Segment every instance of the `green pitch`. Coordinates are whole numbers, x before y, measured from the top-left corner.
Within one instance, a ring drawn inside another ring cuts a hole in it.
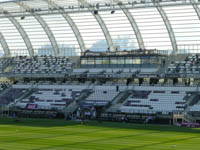
[[[200,130],[198,129],[181,128],[169,126],[147,125],[128,124],[120,123],[102,122],[104,123],[93,122],[89,122],[82,126],[79,122],[73,122],[58,120],[23,119],[19,122],[15,122],[11,119],[5,119],[0,118],[0,150],[200,150]]]

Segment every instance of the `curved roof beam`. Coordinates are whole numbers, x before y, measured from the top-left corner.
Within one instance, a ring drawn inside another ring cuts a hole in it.
[[[107,27],[105,23],[101,17],[98,13],[98,11],[92,8],[91,5],[86,1],[88,0],[78,0],[78,2],[79,2],[83,5],[87,7],[87,8],[93,15],[97,21],[101,28],[103,32],[106,39],[107,43],[109,47],[110,52],[111,51],[115,51],[115,47],[113,43],[113,41]],[[94,12],[94,11],[97,11],[96,15]]]
[[[200,21],[200,8],[199,8],[197,3],[193,0],[191,0],[192,5]]]
[[[30,56],[33,56],[34,54],[34,50],[31,42],[27,34],[24,29],[17,20],[13,17],[12,17],[10,13],[5,10],[4,11],[1,7],[0,9],[0,12],[4,14],[12,23],[16,28],[20,34],[25,43],[28,50]]]
[[[161,7],[159,3],[155,3],[157,10],[159,13],[163,21],[164,22],[168,32],[170,38],[171,44],[173,49],[172,54],[177,54],[178,50],[177,42],[175,36],[173,29],[169,20],[165,12],[162,7]]]
[[[10,56],[10,50],[6,41],[2,33],[0,31],[0,42],[2,46],[4,51],[4,55],[6,56]]]
[[[60,54],[60,50],[56,40],[53,33],[52,32],[48,25],[44,20],[44,19],[37,14],[34,10],[34,9],[31,8],[22,2],[18,2],[17,4],[21,5],[19,6],[30,12],[40,24],[44,30],[48,37],[52,45],[55,55],[56,56],[60,56],[61,52]]]
[[[80,32],[78,28],[70,16],[66,13],[65,12],[64,10],[59,7],[62,7],[58,5],[54,2],[49,0],[42,0],[48,3],[48,5],[52,6],[58,10],[62,15],[66,21],[67,21],[75,35],[76,38],[79,44],[81,51],[82,52],[83,52],[87,49],[86,48],[84,41]]]
[[[122,10],[124,14],[125,14],[129,21],[132,27],[134,32],[135,32],[136,38],[140,49],[145,49],[145,48],[144,44],[143,39],[138,26],[134,18],[131,14],[129,10],[127,9],[125,5],[123,5],[121,1],[117,0],[112,0],[117,3],[117,4]]]

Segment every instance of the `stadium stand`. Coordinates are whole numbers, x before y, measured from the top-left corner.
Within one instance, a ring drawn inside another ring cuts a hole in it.
[[[79,108],[86,108],[86,114],[90,114],[90,109],[97,112],[97,116],[101,116],[101,113],[108,117],[118,116],[118,118],[137,115],[142,121],[146,121],[146,118],[167,117],[167,122],[171,121],[175,118],[194,122],[188,115],[199,117],[195,119],[200,121],[200,91],[199,87],[200,83],[200,54],[198,54],[200,32],[196,31],[196,26],[199,22],[198,6],[195,2],[189,1],[161,1],[144,2],[120,1],[116,0],[111,2],[101,1],[79,1],[69,2],[53,1],[44,0],[41,5],[37,0],[29,1],[9,1],[1,2],[0,43],[1,56],[0,61],[0,106],[7,108],[12,111],[21,111],[28,114],[35,113],[35,115],[42,114],[46,117],[45,112],[49,111],[50,116],[56,112],[62,113],[66,118],[70,115],[76,115]],[[79,118],[80,117],[85,110],[80,110]],[[5,78],[10,82],[1,82]],[[133,11],[137,7],[138,12]],[[81,15],[82,11],[86,14]],[[63,12],[69,13],[64,15]],[[174,9],[176,5],[178,9]],[[188,11],[190,14],[188,18]]]
[[[106,113],[110,113],[115,116],[127,114],[139,114],[143,116],[151,115],[151,117],[156,118],[156,115],[166,115],[170,118],[173,118],[173,114],[180,113],[184,114],[187,113],[193,115],[195,112],[196,117],[198,117],[196,112],[200,112],[199,93],[198,95],[199,88],[198,83],[198,79],[191,78],[192,84],[185,84],[185,78],[168,78],[164,75],[170,74],[180,74],[182,66],[186,72],[183,73],[192,74],[196,72],[189,72],[186,70],[198,69],[200,56],[198,55],[192,55],[186,57],[184,61],[176,61],[169,64],[155,64],[160,67],[147,67],[143,64],[144,67],[138,68],[133,66],[129,68],[123,67],[116,68],[116,64],[114,67],[98,68],[92,67],[84,68],[78,67],[80,62],[72,63],[68,57],[42,56],[36,56],[30,57],[26,56],[22,56],[3,58],[0,59],[1,63],[1,76],[12,76],[12,80],[15,84],[10,85],[10,83],[2,82],[0,89],[0,106],[9,106],[9,107],[24,113],[35,116],[38,112],[44,116],[50,116],[56,112],[60,112],[68,118],[76,114],[79,107],[82,108],[94,109],[104,113],[105,116],[110,116]],[[167,69],[167,73],[161,76],[162,70]],[[49,112],[50,115],[46,115],[45,111]],[[50,74],[54,74],[56,76],[47,76]],[[146,117],[141,117],[144,122]],[[141,62],[144,59],[141,55]],[[28,74],[31,76],[23,76]],[[60,74],[64,74],[61,78]],[[157,58],[161,57],[156,55]]]
[[[67,105],[78,97],[83,90],[87,89],[91,89],[92,93],[85,98],[84,101],[85,103],[99,106],[100,105],[105,105],[110,102],[122,91],[130,89],[134,87],[131,84],[130,86],[122,85],[118,86],[118,90],[116,85],[93,85],[91,86],[87,84],[82,84],[78,85],[74,83],[75,84],[61,84],[63,85],[55,84],[43,84],[39,83],[35,84],[24,84],[20,83],[14,85],[1,96],[5,97],[9,97],[6,99],[10,99],[7,103],[15,101],[13,100],[18,100],[16,105],[22,107],[20,108],[25,108],[29,104],[37,104],[39,108],[44,109],[48,109],[52,107],[49,107],[55,105],[59,106],[59,104],[62,108]],[[191,96],[191,94],[187,92],[188,87],[177,87],[173,90],[170,90],[170,87],[162,87],[160,91],[159,86],[135,86],[134,88],[138,90],[133,90],[131,95],[124,102],[121,110],[129,110],[129,108],[136,110],[149,110],[149,112],[153,111],[158,112],[164,112],[183,111],[185,107],[186,102]],[[145,87],[145,89],[139,90],[139,89]],[[194,91],[195,87],[194,86],[193,89],[189,88]],[[18,93],[16,94],[9,94],[11,93]],[[18,98],[21,97],[21,99]]]
[[[170,116],[174,113],[184,113],[186,112],[191,113],[198,112],[200,108],[199,101],[198,93],[196,92],[197,88],[196,86],[189,86],[157,85],[152,86],[150,85],[145,85],[131,84],[127,85],[123,83],[119,84],[111,82],[106,82],[105,84],[95,83],[89,82],[80,84],[79,82],[72,82],[54,83],[48,82],[33,82],[33,81],[28,84],[24,82],[20,82],[16,84],[6,86],[0,94],[0,102],[1,106],[13,106],[17,109],[22,110],[19,112],[23,113],[27,112],[28,116],[39,113],[36,111],[40,111],[41,116],[46,116],[44,111],[54,111],[47,114],[58,112],[66,113],[64,112],[66,111],[70,114],[76,113],[78,106],[83,104],[89,107],[98,109],[103,107],[107,111],[103,111],[105,116],[106,112],[116,115],[116,113],[129,114],[154,115],[158,114],[163,115],[168,115]],[[81,96],[83,90],[86,94],[85,96]],[[91,92],[85,92],[87,90]],[[34,111],[31,114],[31,110]],[[23,116],[27,116],[24,113]]]

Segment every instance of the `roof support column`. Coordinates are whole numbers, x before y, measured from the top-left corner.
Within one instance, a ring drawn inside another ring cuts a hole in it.
[[[165,23],[165,25],[167,29],[171,43],[173,49],[172,54],[177,54],[178,50],[178,48],[174,32],[169,20],[165,12],[161,6],[159,5],[161,4],[155,3],[157,10],[162,18],[164,23]]]
[[[60,56],[61,53],[59,47],[55,38],[54,35],[49,27],[42,17],[41,17],[34,11],[35,10],[26,5],[22,2],[17,3],[23,8],[31,13],[40,24],[44,30],[48,37],[52,45],[55,55],[56,56]]]
[[[46,2],[51,6],[57,9],[62,15],[66,21],[67,21],[75,35],[76,38],[79,44],[81,51],[82,52],[83,52],[87,49],[86,48],[84,41],[80,32],[78,28],[70,16],[66,13],[65,12],[63,9],[60,9],[61,6],[58,6],[55,2],[48,0],[42,0]]]
[[[200,8],[199,8],[197,3],[193,0],[191,0],[192,5],[200,21]]]
[[[103,32],[106,39],[107,43],[109,47],[110,52],[111,51],[115,51],[115,47],[113,43],[113,41],[107,27],[105,23],[101,17],[98,13],[98,10],[93,9],[89,3],[88,4],[87,0],[78,0],[78,2],[79,2],[84,5],[84,6],[88,8],[88,9],[93,15],[97,21],[101,28]]]
[[[13,17],[12,17],[10,13],[6,11],[1,8],[0,7],[0,12],[4,14],[12,23],[16,28],[20,34],[25,43],[28,50],[30,56],[33,56],[34,54],[34,50],[31,42],[27,34],[24,29],[17,20]]]
[[[117,0],[114,0],[117,4],[122,10],[124,14],[125,14],[129,21],[131,25],[133,30],[135,33],[138,44],[140,49],[145,49],[145,48],[144,44],[143,39],[138,26],[134,18],[131,14],[130,11],[126,8],[127,7],[123,5],[121,1]]]
[[[2,46],[4,51],[4,55],[6,56],[10,56],[10,50],[6,41],[2,33],[0,31],[0,42]]]

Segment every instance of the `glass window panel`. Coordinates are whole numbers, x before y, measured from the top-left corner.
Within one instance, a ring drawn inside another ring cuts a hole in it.
[[[94,61],[96,61],[96,64],[99,64],[97,65],[102,64],[103,61],[102,58],[98,58]]]
[[[102,64],[109,64],[109,58],[103,58]]]
[[[93,58],[89,58],[88,60],[88,64],[95,64],[95,62]]]
[[[81,62],[81,64],[85,65],[86,63],[87,65],[87,59],[82,59]]]
[[[127,57],[129,58],[125,58],[125,64],[133,64],[133,58],[131,57]]]
[[[112,59],[111,57],[111,64],[118,64],[118,59],[113,57]]]
[[[139,57],[135,57],[134,59],[133,57],[133,64],[141,64],[141,61]]]

